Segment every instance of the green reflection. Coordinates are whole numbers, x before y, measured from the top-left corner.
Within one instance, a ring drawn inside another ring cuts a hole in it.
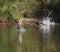
[[[26,32],[24,33],[23,34],[23,49],[24,47],[23,52],[40,52],[41,51],[40,46],[41,46],[40,37],[41,35],[39,31],[38,27],[32,26],[31,27],[29,26],[24,27],[26,28]]]
[[[16,36],[17,34],[16,27],[12,25],[0,25],[0,49],[1,47],[0,51],[3,52],[17,52],[18,47],[17,49],[17,43]]]
[[[23,40],[22,44],[18,44],[17,35],[18,31],[16,27],[16,25],[10,25],[12,24],[8,25],[0,25],[0,52],[60,52],[60,25],[55,25],[55,26],[54,30],[51,31],[54,31],[50,34],[52,34],[51,39],[46,38],[46,36],[44,39],[43,34],[39,28],[35,26],[30,26],[28,25],[23,27],[27,30],[23,33],[22,34],[22,42]]]

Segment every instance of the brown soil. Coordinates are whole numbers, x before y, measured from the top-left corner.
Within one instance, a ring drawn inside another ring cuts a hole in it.
[[[35,22],[39,21],[38,20],[33,18],[23,18],[22,20],[22,24],[29,24]],[[11,23],[15,24],[15,21],[13,20],[0,20],[0,24],[9,23],[10,24]]]
[[[37,19],[29,18],[23,18],[22,21],[23,24],[28,24],[33,23],[39,21]]]

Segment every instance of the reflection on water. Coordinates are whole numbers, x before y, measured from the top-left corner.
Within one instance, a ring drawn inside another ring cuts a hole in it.
[[[17,40],[19,44],[22,44],[22,35],[19,29],[17,33],[17,39],[19,40]]]
[[[47,16],[47,17],[43,18],[41,21],[43,24],[40,24],[39,27],[42,33],[43,37],[47,37],[48,38],[51,39],[52,31],[54,29],[54,25],[56,24],[54,22],[51,22],[51,18]],[[44,24],[44,25],[43,25]]]
[[[42,36],[43,42],[42,40],[43,47],[42,45],[43,49],[42,47],[42,52],[49,52],[50,51],[49,48],[50,42],[52,39],[52,34],[54,29],[54,25],[42,25],[42,24],[38,27],[40,27],[40,30],[42,34]]]
[[[19,30],[18,28],[17,35],[18,43],[21,44],[22,44],[22,33],[26,31],[25,30],[22,26]]]
[[[15,25],[0,25],[0,52],[60,52],[60,25],[57,25],[55,24],[55,25],[46,26],[46,25],[40,25],[40,28],[34,25],[33,26],[29,26],[29,25],[24,26],[24,28],[22,28],[22,30],[20,29],[20,30],[17,30]],[[19,41],[19,43],[21,43],[21,44],[18,44],[18,41]],[[23,33],[20,32],[23,31]],[[18,38],[18,40],[16,38]],[[26,28],[24,29],[24,28]],[[24,30],[23,29],[24,29]],[[26,29],[26,30],[25,30]]]
[[[16,30],[14,25],[0,25],[0,52],[16,52],[17,51],[16,47],[17,49],[17,42],[15,41],[16,35]]]
[[[40,24],[39,29],[40,27],[40,31],[41,31],[44,38],[46,38],[51,39],[53,30],[54,30],[54,25],[44,25]]]

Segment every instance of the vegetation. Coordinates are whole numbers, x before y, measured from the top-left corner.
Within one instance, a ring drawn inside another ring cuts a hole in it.
[[[47,8],[48,8],[48,9],[53,11],[53,17],[55,21],[56,22],[60,22],[60,0],[54,0],[50,1],[50,2]]]
[[[50,10],[53,10],[55,14],[56,11],[60,11],[57,9],[60,9],[59,7],[60,5],[59,6],[60,2],[59,0],[0,0],[0,19],[10,19],[8,20],[13,19],[18,19],[24,17],[38,17],[42,16],[44,9],[46,8]]]

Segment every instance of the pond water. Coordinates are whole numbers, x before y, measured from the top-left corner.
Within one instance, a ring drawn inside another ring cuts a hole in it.
[[[25,30],[22,34],[18,29],[17,31],[16,25],[11,25],[13,24],[8,25],[6,24],[4,25],[0,25],[0,52],[60,52],[60,25],[57,24],[48,26],[41,26],[43,25],[38,26],[34,25],[30,26],[31,25],[25,25],[24,28]]]

